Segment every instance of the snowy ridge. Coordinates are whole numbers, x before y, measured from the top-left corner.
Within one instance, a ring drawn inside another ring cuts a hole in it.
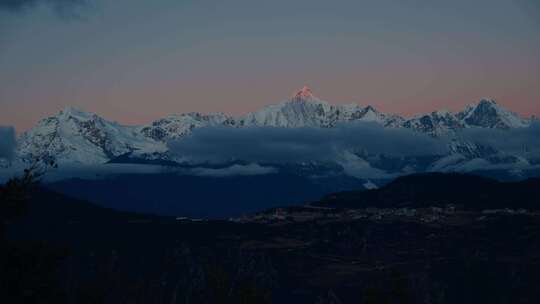
[[[336,119],[335,114],[335,107],[320,99],[314,96],[309,88],[305,87],[299,91],[291,98],[278,104],[269,106],[255,112],[249,113],[239,119],[239,125],[244,126],[261,126],[284,127],[331,127],[334,123]]]
[[[146,136],[154,140],[159,141],[174,139],[181,137],[190,133],[193,129],[206,126],[212,126],[223,125],[234,126],[236,123],[234,119],[225,115],[222,113],[213,113],[206,115],[198,113],[186,113],[188,114],[171,115],[153,122],[149,125],[140,127],[140,132]]]
[[[455,114],[444,110],[421,115],[406,119],[400,116],[382,113],[371,106],[361,106],[357,104],[333,105],[316,97],[310,88],[306,86],[282,102],[236,118],[220,113],[203,114],[199,113],[190,113],[170,115],[146,125],[134,126],[127,126],[106,120],[95,114],[67,107],[56,115],[42,120],[34,127],[19,137],[17,155],[20,160],[28,161],[37,156],[54,157],[58,162],[91,164],[104,163],[125,154],[151,159],[166,158],[168,141],[188,135],[195,129],[207,126],[244,127],[282,127],[286,128],[305,127],[314,127],[331,128],[341,123],[358,122],[374,122],[389,128],[406,128],[436,137],[453,134],[456,130],[473,127],[507,129],[525,127],[529,125],[531,121],[501,107],[494,100],[484,99],[477,103],[469,106],[463,111]],[[485,157],[496,153],[492,149],[454,140],[450,148],[452,153],[461,155],[467,159]]]
[[[18,156],[22,159],[28,161],[35,157],[51,157],[60,162],[89,164],[90,163],[104,163],[117,156],[136,151],[140,153],[153,153],[166,150],[165,144],[153,140],[145,136],[138,131],[138,127],[130,126],[124,126],[106,120],[95,114],[81,111],[73,108],[67,107],[55,116],[41,120],[36,127],[22,134],[18,141]]]
[[[379,112],[370,106],[362,107],[356,104],[342,105],[331,105],[327,102],[320,99],[314,95],[309,87],[305,86],[289,99],[278,104],[269,106],[255,112],[249,113],[239,119],[239,126],[261,126],[284,127],[334,127],[337,123],[355,121],[376,122],[386,126],[397,126],[404,120],[400,117],[395,115],[389,115]]]
[[[426,133],[439,136],[458,129],[465,128],[467,125],[454,114],[448,111],[444,110],[442,111],[436,111],[429,114],[418,115],[404,122],[402,126],[419,132]]]
[[[522,118],[518,115],[498,105],[495,100],[484,98],[479,102],[469,106],[462,112],[458,113],[458,117],[468,126],[472,126],[488,128],[498,128],[505,129],[523,127],[525,127],[531,122]]]

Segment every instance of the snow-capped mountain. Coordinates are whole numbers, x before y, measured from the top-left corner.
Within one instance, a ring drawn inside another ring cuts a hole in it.
[[[487,128],[496,128],[505,129],[522,127],[526,127],[530,121],[522,118],[518,115],[501,107],[492,99],[483,99],[479,102],[469,106],[463,111],[457,114],[457,117],[468,126],[482,127]]]
[[[278,104],[269,106],[255,112],[250,113],[240,118],[240,126],[262,126],[285,127],[303,127],[307,126],[314,127],[332,127],[337,119],[334,107],[314,96],[308,87],[305,87],[290,99]]]
[[[443,168],[448,165],[454,166],[467,161],[500,157],[495,149],[461,140],[453,135],[457,130],[469,128],[486,128],[509,129],[527,127],[531,121],[505,109],[492,100],[484,99],[477,103],[469,106],[463,111],[455,114],[448,111],[438,111],[406,119],[400,116],[382,113],[370,106],[361,106],[356,104],[342,105],[333,105],[316,97],[308,87],[304,87],[286,100],[240,117],[233,117],[220,113],[203,114],[199,113],[192,113],[173,115],[157,120],[147,125],[127,126],[106,120],[94,114],[67,107],[56,115],[42,120],[33,128],[19,137],[17,154],[20,160],[27,161],[37,156],[54,158],[60,163],[75,163],[90,164],[105,163],[121,156],[130,155],[147,159],[167,159],[167,142],[190,134],[194,129],[209,126],[220,126],[237,128],[254,127],[280,127],[284,128],[311,127],[331,128],[339,124],[354,122],[375,122],[387,128],[404,128],[436,137],[444,137],[451,138],[450,150],[452,156],[438,161],[432,168]],[[388,159],[370,156],[379,167],[397,167],[409,171],[413,168],[426,168],[430,166],[423,160],[414,165],[405,160],[393,160],[391,166]]]
[[[314,95],[309,87],[305,86],[289,99],[278,104],[269,106],[255,112],[249,113],[239,119],[239,126],[261,126],[284,127],[333,127],[338,123],[354,121],[376,122],[386,126],[398,126],[403,122],[403,118],[396,115],[389,115],[379,112],[370,106],[362,107],[356,104],[342,105],[331,105],[327,102],[320,99]]]
[[[405,121],[402,126],[419,132],[426,133],[438,136],[445,134],[449,132],[464,128],[467,125],[454,114],[445,110],[441,111],[436,111],[429,114],[419,115]]]
[[[162,119],[156,120],[149,125],[140,127],[140,132],[144,135],[157,141],[164,141],[178,138],[189,134],[193,129],[201,127],[222,125],[229,126],[236,126],[236,120],[221,113],[213,113],[206,115],[198,113],[186,113],[188,114],[171,115]]]
[[[337,109],[338,121],[341,122],[359,121],[368,122],[375,122],[380,124],[386,127],[399,127],[403,124],[405,120],[401,116],[397,115],[381,113],[371,106],[362,107],[353,103],[348,105],[338,106]]]
[[[36,157],[51,157],[59,162],[80,163],[104,163],[117,156],[136,151],[140,153],[148,153],[163,152],[166,148],[165,144],[154,140],[142,134],[137,126],[124,126],[104,119],[95,114],[81,111],[68,106],[55,116],[41,120],[37,126],[22,134],[18,142],[18,156],[23,160],[29,161]]]

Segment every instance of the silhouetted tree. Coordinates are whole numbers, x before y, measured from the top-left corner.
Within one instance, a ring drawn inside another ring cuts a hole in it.
[[[36,184],[39,177],[36,173],[29,169],[25,169],[24,174],[20,177],[10,179],[4,186],[0,185],[0,216],[1,224],[0,237],[3,237],[4,231],[4,227],[7,222],[23,215],[27,208],[27,202],[30,188]]]
[[[0,185],[0,238],[2,238],[4,233],[4,227],[6,223],[24,215],[27,209],[27,204],[31,190],[38,184],[41,178],[49,167],[57,167],[56,163],[52,160],[45,162],[40,158],[36,158],[28,168],[24,170],[22,176],[12,178],[3,185]]]
[[[24,172],[21,176],[10,179],[4,185],[0,185],[0,303],[61,303],[65,301],[59,280],[59,265],[66,253],[42,242],[16,241],[10,241],[5,238],[6,225],[11,222],[25,215],[28,209],[28,203],[32,189],[37,185],[49,166],[56,167],[55,163],[51,161],[46,163],[37,158]]]

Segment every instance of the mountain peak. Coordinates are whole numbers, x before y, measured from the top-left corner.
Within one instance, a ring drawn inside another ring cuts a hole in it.
[[[371,112],[378,113],[378,112],[373,106],[369,105],[364,108],[364,112]]]
[[[64,117],[76,117],[87,118],[92,116],[92,113],[89,113],[82,110],[78,108],[71,106],[66,106],[60,111],[58,115]]]
[[[528,125],[527,121],[523,119],[517,114],[512,112],[497,104],[495,100],[488,98],[482,98],[478,103],[468,106],[459,116],[464,122],[471,126],[485,127],[490,128],[498,128],[505,129],[519,127],[524,127]]]
[[[301,89],[302,90],[297,91],[293,97],[294,102],[295,101],[302,100],[306,100],[313,99],[315,98],[310,87],[306,85]]]
[[[488,98],[482,98],[478,103],[478,105],[497,105],[497,103],[494,99]]]

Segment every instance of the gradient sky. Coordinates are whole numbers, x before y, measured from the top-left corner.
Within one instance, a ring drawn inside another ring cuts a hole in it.
[[[230,0],[226,1],[188,0],[89,0],[86,6],[54,8],[44,4],[20,10],[0,8],[0,125],[14,125],[20,133],[42,118],[53,114],[69,104],[123,123],[145,123],[168,114],[193,111],[241,114],[284,99],[307,83],[320,98],[337,104],[348,103],[370,104],[383,111],[409,115],[443,108],[455,111],[483,97],[491,97],[514,111],[527,115],[540,114],[540,7],[538,0],[350,0],[345,1],[311,0]]]

